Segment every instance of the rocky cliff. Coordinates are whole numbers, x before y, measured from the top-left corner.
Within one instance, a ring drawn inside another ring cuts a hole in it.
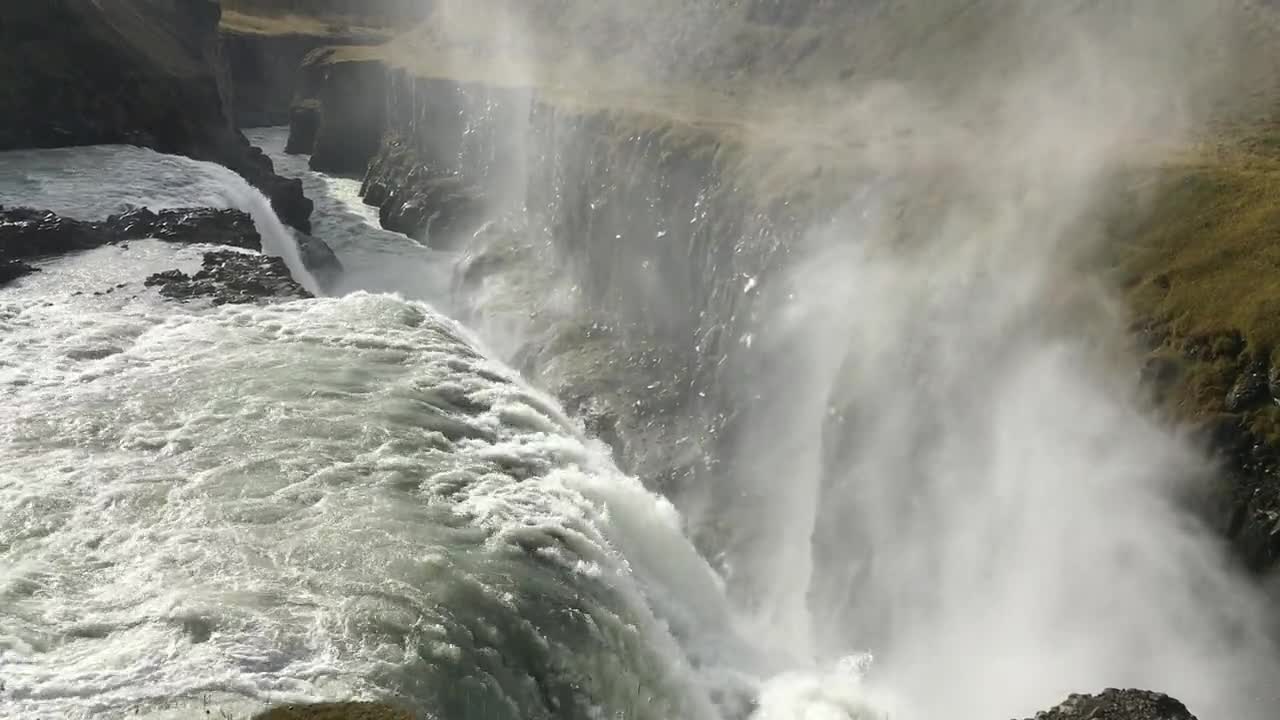
[[[51,0],[37,3],[20,3],[6,8],[0,36],[0,150],[94,144],[127,143],[223,164],[241,175],[267,195],[283,221],[307,231],[312,204],[303,195],[300,182],[276,176],[269,160],[233,128],[224,103],[230,84],[223,64],[217,31],[221,10],[217,1],[127,0],[95,4],[78,0]]]
[[[232,119],[241,128],[288,125],[302,60],[315,49],[331,46],[378,44],[386,39],[382,31],[371,29],[348,29],[330,26],[324,23],[231,15],[225,16],[221,29],[221,53],[230,78]]]

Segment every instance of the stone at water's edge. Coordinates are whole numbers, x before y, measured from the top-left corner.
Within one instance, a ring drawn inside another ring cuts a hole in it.
[[[37,269],[20,261],[8,260],[4,260],[0,262],[0,287],[16,279],[37,271]]]
[[[10,263],[27,259],[50,256],[132,240],[152,238],[179,243],[202,243],[224,245],[257,251],[261,251],[261,238],[250,216],[240,210],[196,209],[165,210],[158,213],[143,209],[134,210],[97,222],[81,221],[60,216],[52,212],[24,208],[0,209],[0,262]]]
[[[233,209],[184,209],[155,212],[139,208],[96,223],[65,218],[51,212],[26,208],[0,209],[0,286],[37,270],[22,260],[86,250],[109,244],[150,238],[174,243],[222,245],[249,251],[224,250],[205,253],[203,267],[194,277],[176,270],[152,275],[145,285],[159,288],[163,296],[182,300],[207,297],[217,304],[254,302],[274,298],[306,298],[312,295],[293,278],[283,259],[261,255],[261,238],[249,214]],[[315,238],[302,237],[299,244],[304,263],[323,281],[341,271],[341,265],[329,247]]]
[[[1097,695],[1073,695],[1060,705],[1048,711],[1038,713],[1033,720],[1197,720],[1180,701],[1163,694],[1135,689],[1108,689]]]
[[[161,295],[177,300],[208,299],[215,305],[252,303],[270,299],[308,298],[312,295],[292,278],[282,259],[227,250],[211,252],[204,254],[202,269],[192,277],[176,269],[152,275],[143,283],[149,287],[158,287]]]

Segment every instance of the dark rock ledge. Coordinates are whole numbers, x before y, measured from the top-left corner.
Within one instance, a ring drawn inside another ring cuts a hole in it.
[[[205,254],[202,269],[193,276],[174,270],[156,274],[144,281],[148,287],[157,287],[162,295],[176,299],[210,298],[215,304],[256,302],[264,299],[288,297],[304,298],[312,296],[291,275],[282,259],[261,254],[261,238],[248,214],[232,209],[184,209],[155,212],[144,209],[132,210],[100,222],[81,221],[63,217],[51,212],[24,208],[0,209],[0,286],[38,270],[24,261],[96,248],[105,245],[149,238],[176,243],[221,245],[240,249],[211,251]]]
[[[280,298],[308,298],[312,295],[294,280],[281,259],[229,250],[205,253],[201,270],[192,276],[175,269],[152,275],[144,282],[147,287],[157,287],[161,295],[178,300],[209,298],[215,305],[252,303],[262,300]]]
[[[1133,689],[1108,689],[1097,695],[1072,695],[1065,702],[1050,710],[1038,713],[1033,720],[1197,720],[1180,701],[1159,693]]]

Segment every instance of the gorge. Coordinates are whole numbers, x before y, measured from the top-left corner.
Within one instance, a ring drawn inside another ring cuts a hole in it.
[[[0,269],[0,382],[8,390],[0,478],[0,714],[15,717],[450,718],[979,719],[1043,716],[1154,720],[1275,717],[1280,659],[1273,569],[1280,544],[1273,263],[1277,22],[1270,5],[1239,0],[1102,3],[741,1],[608,2],[461,0],[385,4],[56,0],[3,9],[6,85],[0,135]],[[199,225],[179,242],[153,220],[194,208],[234,225],[231,235]]]

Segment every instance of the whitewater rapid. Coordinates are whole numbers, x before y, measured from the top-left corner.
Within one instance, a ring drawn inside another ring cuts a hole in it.
[[[773,282],[753,350],[772,370],[735,389],[757,400],[726,483],[761,504],[711,508],[750,543],[727,587],[685,537],[691,519],[615,467],[608,448],[503,362],[540,273],[513,263],[482,298],[457,298],[457,254],[438,252],[378,227],[376,213],[358,201],[358,182],[309,172],[304,159],[282,156],[282,130],[251,134],[316,202],[315,235],[333,247],[346,272],[326,289],[304,274],[294,238],[259,193],[223,168],[135,148],[107,147],[0,154],[0,201],[92,220],[134,205],[238,207],[253,214],[265,246],[326,297],[268,305],[218,307],[165,300],[142,282],[153,271],[198,268],[204,247],[142,241],[41,261],[40,271],[0,289],[0,718],[188,718],[195,712],[240,719],[276,703],[387,698],[434,718],[725,720],[999,720],[1118,682],[1173,692],[1207,719],[1268,720],[1277,669],[1262,599],[1229,568],[1219,543],[1176,504],[1178,482],[1203,467],[1181,440],[1148,418],[1124,388],[1103,382],[1079,340],[1042,331],[1043,278],[1016,252],[1022,226],[998,235],[952,220],[950,253],[921,258],[867,252],[880,229],[875,193],[852,199],[853,216],[815,233],[810,250]],[[456,320],[490,301],[500,322],[472,330]]]
[[[772,664],[738,629],[718,579],[686,540],[676,510],[615,468],[604,446],[486,351],[470,332],[426,303],[446,277],[438,255],[378,229],[344,196],[346,181],[312,176],[336,192],[319,194],[316,234],[330,242],[354,277],[381,277],[395,294],[343,286],[339,296],[277,304],[221,307],[164,300],[141,282],[152,271],[198,268],[202,248],[143,241],[42,261],[39,272],[0,290],[0,382],[6,401],[0,435],[0,716],[16,718],[189,717],[194,710],[240,718],[279,702],[387,698],[441,718],[721,718],[747,715]],[[98,218],[128,207],[235,206],[252,212],[269,251],[297,260],[291,236],[257,193],[220,168],[135,148],[105,147],[7,154],[0,204],[46,207],[76,218]]]

